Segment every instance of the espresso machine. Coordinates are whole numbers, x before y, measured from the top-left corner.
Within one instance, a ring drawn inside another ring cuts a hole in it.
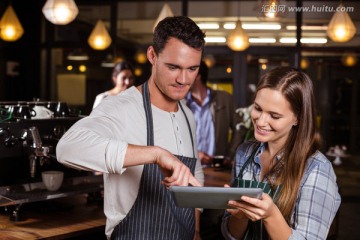
[[[61,136],[82,116],[72,115],[68,110],[62,113],[48,118],[32,119],[31,110],[37,103],[29,102],[20,104],[28,105],[30,115],[27,113],[17,117],[6,116],[9,115],[16,116],[16,113],[11,114],[11,108],[21,105],[17,102],[0,102],[1,115],[0,128],[0,208],[5,208],[9,213],[10,219],[15,221],[20,220],[20,209],[24,204],[58,198],[87,193],[89,201],[95,201],[99,203],[102,201],[101,194],[103,187],[103,180],[101,175],[97,175],[92,172],[78,170],[67,167],[59,163],[56,158],[56,146]],[[58,191],[48,191],[43,184],[41,174],[44,171],[62,171],[64,175],[63,183]]]

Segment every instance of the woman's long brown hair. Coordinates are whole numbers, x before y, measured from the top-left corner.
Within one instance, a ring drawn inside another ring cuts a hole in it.
[[[294,68],[286,67],[277,67],[264,75],[260,80],[256,91],[265,88],[280,91],[290,104],[292,110],[298,120],[298,124],[292,128],[289,134],[288,139],[282,149],[282,158],[270,169],[270,174],[276,174],[276,181],[272,184],[282,184],[282,188],[276,204],[289,224],[291,219],[291,214],[295,205],[295,202],[298,196],[298,192],[307,162],[307,160],[320,146],[320,136],[317,129],[316,122],[316,115],[312,81],[306,74]]]

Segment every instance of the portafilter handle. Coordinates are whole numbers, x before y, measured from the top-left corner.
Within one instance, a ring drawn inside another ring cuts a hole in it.
[[[32,140],[33,140],[32,147],[37,149],[41,149],[42,145],[42,140],[41,140],[39,132],[37,128],[33,126],[34,127],[30,127],[29,130],[31,134]]]
[[[42,142],[38,129],[34,126],[29,128],[30,134],[31,132],[32,143],[31,147],[34,151],[32,152],[38,157],[47,157],[49,153],[50,149],[46,146],[42,146]]]

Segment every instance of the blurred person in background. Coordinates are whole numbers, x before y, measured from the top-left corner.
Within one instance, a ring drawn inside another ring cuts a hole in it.
[[[218,160],[223,161],[220,167],[224,167],[230,170],[232,164],[236,149],[241,143],[245,134],[243,133],[244,129],[240,128],[236,131],[236,123],[240,122],[240,115],[234,111],[234,107],[233,98],[231,94],[225,91],[219,90],[212,90],[207,85],[208,75],[209,69],[203,60],[200,65],[199,72],[185,99],[189,108],[193,111],[196,122],[196,139],[198,151],[198,156],[203,166],[215,166]],[[204,209],[201,218],[201,229],[207,230],[202,232],[202,238],[209,240],[213,239],[216,240],[222,239],[222,235],[220,229],[221,220],[223,215],[224,210],[208,209]],[[235,130],[238,136],[234,138]]]
[[[134,85],[135,80],[133,67],[130,63],[124,60],[115,64],[112,74],[112,79],[114,86],[113,88],[97,95],[94,102],[93,107],[94,108],[105,98],[109,96],[114,96],[118,94],[122,91]]]
[[[240,143],[233,142],[233,135],[236,129],[236,125],[239,121],[239,114],[235,114],[233,98],[231,94],[225,91],[211,89],[207,86],[208,74],[209,69],[203,60],[200,65],[199,72],[194,83],[186,97],[187,104],[194,114],[197,126],[196,133],[197,138],[198,156],[203,165],[211,165],[215,156],[223,156],[225,159],[225,163],[231,163],[235,153],[236,148],[231,146],[238,146]]]

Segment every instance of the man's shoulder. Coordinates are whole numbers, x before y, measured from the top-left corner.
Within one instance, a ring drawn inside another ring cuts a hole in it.
[[[211,90],[212,93],[214,97],[217,96],[225,98],[232,98],[232,94],[231,94],[228,92],[224,90]]]
[[[142,96],[141,94],[136,87],[133,86],[121,92],[117,95],[119,98],[120,99],[127,100],[131,100],[131,99],[135,100],[139,100],[139,98],[142,102]]]
[[[114,96],[110,96],[106,97],[103,101],[106,102],[109,107],[115,107],[121,109],[129,107],[133,107],[134,105],[138,106],[143,104],[142,99],[141,93],[135,88],[131,87],[131,88],[125,90]]]

